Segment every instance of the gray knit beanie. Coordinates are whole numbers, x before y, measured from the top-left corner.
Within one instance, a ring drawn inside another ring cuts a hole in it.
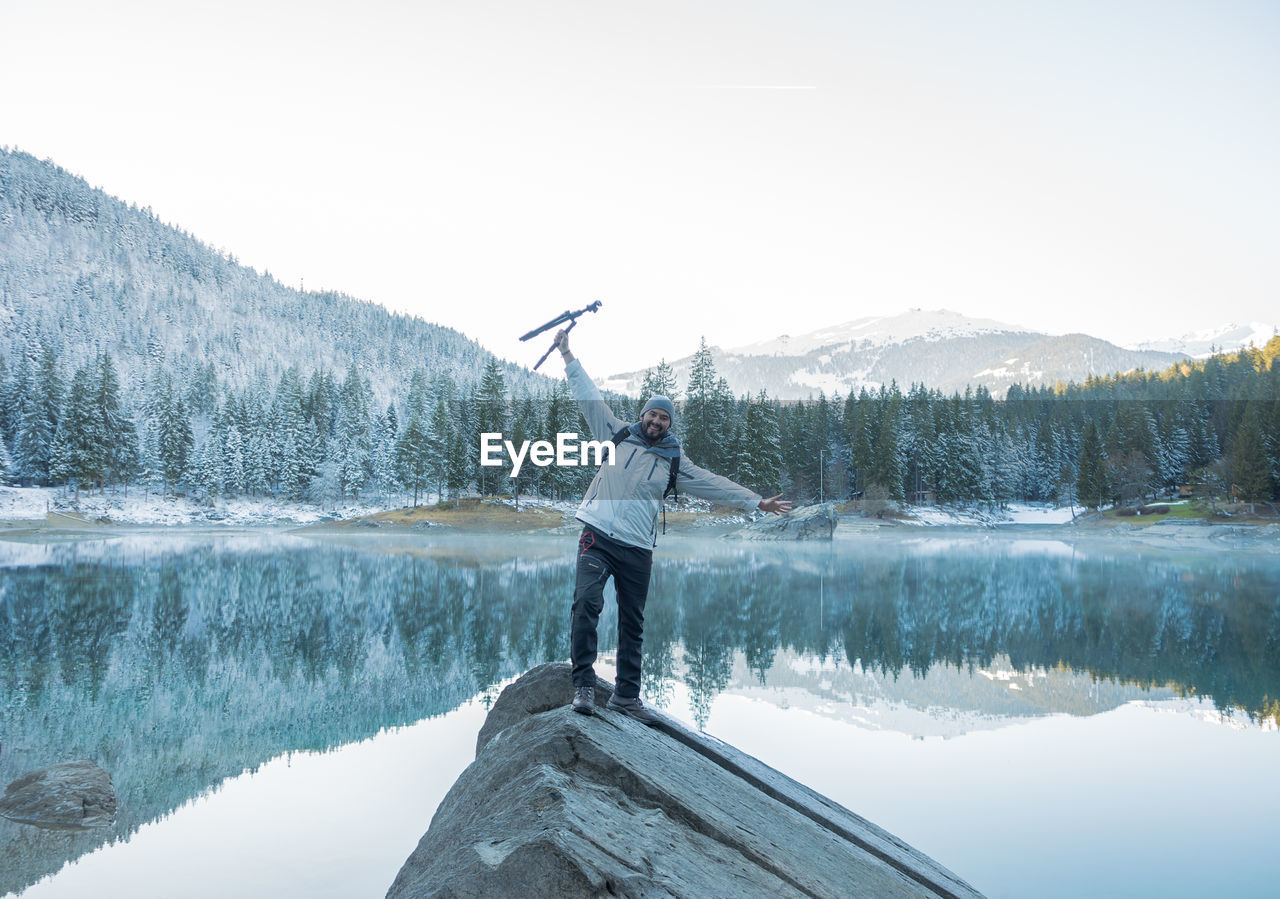
[[[664,396],[660,395],[653,395],[647,402],[641,411],[641,416],[651,410],[661,410],[667,413],[674,425],[675,411],[674,405],[671,400]]]

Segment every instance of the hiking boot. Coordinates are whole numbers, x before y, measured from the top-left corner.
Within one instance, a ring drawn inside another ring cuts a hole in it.
[[[576,687],[572,706],[574,711],[582,714],[591,715],[594,709],[594,687],[588,686]]]
[[[614,693],[607,702],[607,708],[617,711],[642,723],[651,726],[655,725],[658,720],[657,716],[647,709],[639,698],[623,698]]]

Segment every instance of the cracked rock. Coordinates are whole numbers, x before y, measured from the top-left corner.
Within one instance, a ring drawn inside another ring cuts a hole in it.
[[[90,760],[83,760],[49,766],[25,774],[9,784],[0,800],[0,815],[12,821],[52,829],[82,829],[108,826],[113,823],[117,804],[116,794],[108,773]]]
[[[734,748],[663,716],[653,729],[604,708],[611,687],[597,680],[597,712],[589,717],[573,712],[569,665],[558,663],[536,667],[506,688],[492,708],[478,738],[477,757],[442,801],[424,837],[401,869],[387,896],[391,899],[414,897],[743,896],[978,896],[970,886],[932,860],[871,823]]]

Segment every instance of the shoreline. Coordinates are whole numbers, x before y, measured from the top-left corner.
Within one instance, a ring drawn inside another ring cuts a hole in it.
[[[831,546],[866,540],[930,540],[1055,541],[1069,544],[1106,542],[1198,551],[1220,550],[1274,552],[1280,544],[1280,523],[1252,524],[1193,522],[1168,522],[1136,527],[1125,523],[1083,526],[1074,523],[981,525],[960,523],[929,525],[871,523],[866,519],[841,515]],[[255,524],[216,524],[204,522],[176,525],[117,522],[106,524],[92,523],[77,527],[37,520],[0,520],[0,542],[55,542],[160,535],[191,537],[221,537],[269,535],[372,544],[410,540],[414,545],[448,544],[458,540],[528,538],[567,539],[582,527],[568,515],[564,523],[553,527],[531,527],[439,526],[422,529],[406,526],[357,527],[353,522],[326,522],[302,526],[287,522]],[[667,540],[726,540],[738,530],[741,524],[711,520],[695,524],[668,525]],[[808,540],[804,541],[763,541],[770,545],[818,548],[829,541]]]
[[[82,499],[79,510],[63,504],[53,488],[0,488],[0,539],[70,539],[92,535],[101,537],[159,532],[222,535],[265,532],[320,537],[393,536],[427,538],[573,534],[582,526],[573,518],[577,503],[522,498],[518,509],[510,498],[464,498],[461,502],[389,509],[365,503],[333,509],[263,500],[231,500],[210,508],[183,497],[96,497]],[[965,507],[920,506],[871,514],[846,504],[837,505],[836,541],[894,535],[903,537],[1001,535],[1021,538],[1067,540],[1100,538],[1169,545],[1245,548],[1280,543],[1280,516],[1240,514],[1217,518],[1203,509],[1172,514],[1120,517],[1108,512],[1089,512],[1072,516],[1070,508],[1017,502],[999,510]],[[750,520],[742,513],[701,504],[667,510],[667,536],[721,538],[740,530]]]

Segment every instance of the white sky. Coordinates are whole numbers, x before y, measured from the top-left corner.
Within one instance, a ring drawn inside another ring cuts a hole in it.
[[[53,161],[293,286],[334,289],[457,328],[506,358],[532,364],[545,347],[515,337],[559,312],[601,298],[605,309],[575,332],[575,346],[597,376],[689,354],[700,338],[727,347],[921,305],[1057,332],[1081,331],[1118,341],[1173,335],[1230,321],[1280,320],[1280,3],[1160,0],[917,2],[434,2],[225,0],[216,6],[133,0],[0,0],[0,143]]]

